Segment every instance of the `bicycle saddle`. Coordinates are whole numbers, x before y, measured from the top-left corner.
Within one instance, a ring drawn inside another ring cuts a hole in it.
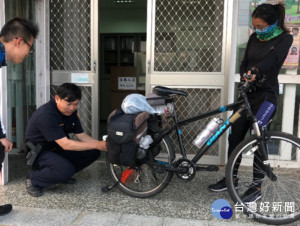
[[[187,96],[187,93],[183,91],[178,90],[165,87],[161,86],[155,86],[154,89],[154,91],[157,95],[164,96],[171,94],[186,96]]]

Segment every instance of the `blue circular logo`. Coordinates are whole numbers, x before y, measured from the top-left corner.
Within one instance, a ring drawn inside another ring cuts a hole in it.
[[[231,208],[230,204],[227,200],[221,199],[217,199],[219,200],[214,201],[211,208],[211,211],[214,217],[216,217],[218,219],[230,219],[232,217],[233,213],[232,209]]]

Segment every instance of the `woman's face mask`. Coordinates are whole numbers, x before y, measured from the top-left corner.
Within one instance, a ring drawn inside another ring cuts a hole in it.
[[[266,34],[274,29],[277,25],[278,21],[277,21],[273,24],[269,26],[265,27],[267,24],[266,22],[258,18],[253,18],[252,23],[250,26],[251,29],[258,34]]]

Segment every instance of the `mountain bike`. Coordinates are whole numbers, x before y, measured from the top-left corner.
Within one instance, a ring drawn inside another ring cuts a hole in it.
[[[272,131],[259,128],[256,116],[252,113],[246,92],[254,87],[254,83],[244,82],[239,88],[240,100],[233,103],[205,113],[180,121],[177,116],[174,98],[177,95],[188,96],[184,91],[158,86],[154,87],[154,92],[165,99],[165,102],[173,107],[173,124],[161,126],[160,115],[151,115],[154,123],[150,122],[148,132],[154,140],[149,148],[147,157],[135,167],[129,167],[112,164],[107,161],[107,167],[114,184],[103,190],[108,190],[116,185],[122,191],[132,197],[146,198],[156,195],[165,189],[174,175],[186,182],[190,181],[194,178],[197,171],[204,170],[212,171],[217,170],[215,166],[201,167],[196,164],[199,160],[237,119],[243,114],[247,114],[248,119],[251,123],[254,133],[239,144],[232,153],[226,166],[226,183],[231,197],[235,205],[242,209],[245,214],[250,215],[257,221],[269,224],[287,224],[300,219],[300,168],[299,164],[300,152],[300,139],[288,133]],[[188,159],[183,142],[182,127],[200,120],[227,111],[235,111],[204,144],[198,150],[192,159]],[[259,182],[261,198],[255,202],[245,202],[245,191]],[[181,157],[177,158],[169,135],[172,131],[176,131]],[[254,178],[254,172],[260,174],[259,178]],[[238,187],[236,181],[233,180],[238,178]]]

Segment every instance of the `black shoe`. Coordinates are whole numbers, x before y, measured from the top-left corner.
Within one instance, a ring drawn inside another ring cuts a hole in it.
[[[214,191],[212,192],[217,192],[226,191],[227,189],[225,178],[224,176],[224,178],[220,180],[220,181],[215,184],[212,184],[208,186],[209,190]],[[235,180],[234,184],[236,189],[238,188],[238,179],[235,179]]]
[[[74,184],[78,181],[74,178],[70,178],[66,181],[62,182],[62,184]]]
[[[0,208],[0,216],[2,216],[8,214],[10,211],[11,213],[12,207],[12,205],[10,204],[4,204],[6,205],[1,205]]]
[[[28,177],[25,182],[27,191],[29,195],[33,196],[34,197],[38,197],[43,195],[43,191],[42,188],[35,186],[33,186],[30,179]]]
[[[262,198],[261,193],[261,188],[257,186],[253,185],[251,185],[245,192],[242,196],[241,198],[245,203],[250,202],[255,202],[260,199]]]

